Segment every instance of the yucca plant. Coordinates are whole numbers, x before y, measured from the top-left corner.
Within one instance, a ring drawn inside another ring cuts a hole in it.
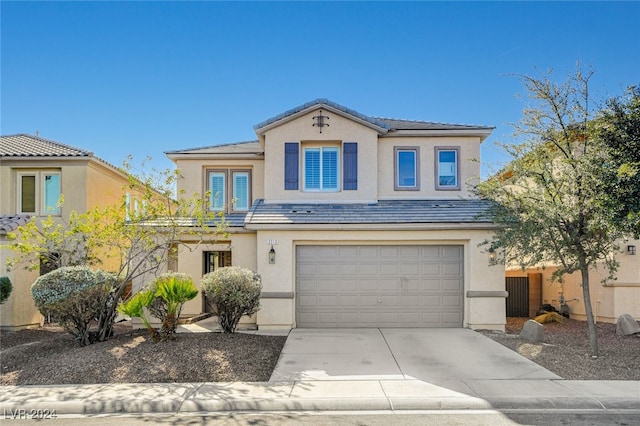
[[[157,332],[152,326],[145,314],[145,308],[151,305],[151,304],[155,298],[154,292],[150,290],[140,291],[133,296],[126,302],[122,302],[118,305],[117,310],[120,313],[131,317],[140,318],[150,333],[154,341],[159,341],[159,336]]]
[[[196,297],[198,293],[198,289],[195,286],[191,277],[185,274],[173,273],[160,275],[155,282],[155,289],[156,301],[162,301],[161,306],[163,315],[158,318],[162,320],[162,327],[161,332],[163,340],[167,340],[172,339],[178,324],[178,320],[184,303]]]
[[[148,329],[156,342],[162,340],[173,340],[178,324],[178,320],[184,303],[196,297],[198,291],[189,275],[181,273],[170,272],[158,276],[146,290],[139,292],[128,301],[118,307],[118,311],[129,316],[140,318]],[[146,317],[145,309],[161,321],[161,328],[159,332],[154,329]]]

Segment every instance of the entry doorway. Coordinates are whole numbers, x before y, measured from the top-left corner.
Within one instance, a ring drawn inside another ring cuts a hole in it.
[[[212,272],[219,268],[223,267],[232,266],[232,260],[231,251],[207,251],[203,253],[203,274],[208,274],[206,273]],[[214,313],[209,303],[208,303],[206,295],[203,294],[203,312],[208,313]]]

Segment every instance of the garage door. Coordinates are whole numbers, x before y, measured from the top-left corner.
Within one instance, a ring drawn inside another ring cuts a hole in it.
[[[296,250],[297,257],[296,278],[296,327],[461,327],[463,322],[463,246],[298,246]]]

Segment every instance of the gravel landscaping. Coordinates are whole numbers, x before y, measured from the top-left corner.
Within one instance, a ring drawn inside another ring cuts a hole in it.
[[[47,384],[132,383],[209,382],[232,381],[268,381],[287,337],[245,334],[201,333],[178,334],[174,341],[153,343],[146,330],[131,330],[130,326],[118,325],[116,335],[109,341],[81,347],[73,341],[73,337],[55,326],[46,326],[40,329],[0,333],[0,362],[1,366],[0,385]]]
[[[518,336],[527,318],[507,318],[506,333],[500,333],[488,331],[480,331],[485,335],[511,349],[564,378],[570,380],[640,380],[640,335],[620,336],[616,335],[616,324],[598,323],[597,328],[599,354],[598,358],[592,358],[589,353],[588,332],[586,322],[568,319],[562,323],[552,323],[544,324],[544,342],[539,344],[530,343]]]
[[[71,336],[58,327],[49,325],[39,329],[0,333],[0,385],[40,384],[133,383],[210,382],[225,381],[268,381],[287,337],[246,334],[199,333],[178,334],[176,340],[169,342],[153,343],[145,330],[133,330],[127,325],[119,323],[115,337],[108,341],[84,347],[78,346]],[[505,333],[480,331],[486,336],[517,352],[566,379],[579,380],[640,380],[640,336],[617,336],[615,324],[601,323],[597,325],[600,350],[600,356],[594,359],[589,354],[586,323],[574,320],[557,323],[545,324],[545,341],[540,344],[532,344],[517,336],[527,318],[509,318]]]

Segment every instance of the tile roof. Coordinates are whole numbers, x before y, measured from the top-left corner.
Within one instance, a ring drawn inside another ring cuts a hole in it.
[[[170,220],[159,218],[146,220],[142,222],[143,225],[150,226],[168,226],[170,223],[185,227],[194,227],[198,225],[196,219],[191,217],[184,217],[176,219],[174,217]],[[247,213],[232,213],[224,215],[225,221],[228,222],[229,227],[243,227]],[[207,223],[207,226],[215,227],[219,220],[215,219]]]
[[[36,136],[25,134],[18,134],[14,135],[0,136],[0,157],[93,157],[91,152]]]
[[[494,127],[471,125],[459,124],[441,123],[425,121],[382,118],[376,118],[376,119],[385,123],[389,126],[390,131],[399,130],[492,130]]]
[[[467,223],[492,223],[487,219],[480,216],[490,207],[487,202],[475,199],[457,199],[455,200],[382,200],[376,203],[362,204],[349,203],[317,204],[294,203],[286,204],[268,204],[260,200],[254,204],[251,212],[245,220],[245,225],[286,224],[386,224]]]
[[[368,116],[324,98],[320,98],[311,101],[277,115],[255,125],[253,129],[257,131],[260,129],[297,113],[313,107],[325,105],[355,117],[391,132],[395,130],[492,130],[494,127],[484,126],[442,123],[425,121],[396,119]]]
[[[0,235],[6,235],[7,233],[15,231],[18,227],[27,224],[32,217],[28,215],[0,215]]]
[[[295,114],[318,105],[324,105],[328,106],[352,116],[356,117],[371,124],[388,130],[389,129],[388,125],[384,122],[356,111],[324,98],[318,98],[270,118],[253,126],[256,131],[271,124]]]
[[[165,152],[166,155],[179,154],[259,154],[264,153],[264,150],[257,140],[255,141],[248,141],[232,143],[202,147],[182,149],[181,150],[169,151]]]

